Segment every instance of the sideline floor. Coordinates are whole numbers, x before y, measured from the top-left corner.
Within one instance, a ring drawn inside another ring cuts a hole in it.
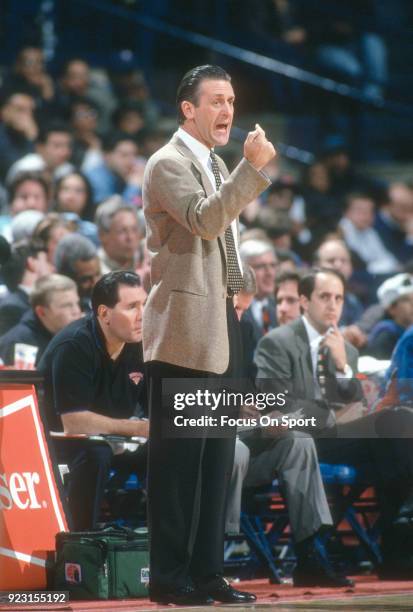
[[[413,581],[379,581],[373,576],[358,576],[354,587],[350,589],[328,589],[316,588],[312,589],[294,588],[290,585],[272,585],[266,580],[254,580],[235,584],[236,588],[247,590],[256,593],[258,598],[255,604],[248,606],[225,606],[219,603],[214,606],[196,607],[159,606],[144,599],[109,601],[87,601],[77,602],[73,601],[65,605],[28,605],[24,606],[20,605],[10,606],[0,604],[0,610],[15,611],[24,611],[33,610],[37,612],[67,610],[74,612],[156,612],[162,610],[195,610],[202,612],[209,610],[215,612],[234,609],[240,612],[244,610],[250,612],[254,610],[276,610],[276,612],[287,612],[296,611],[305,612],[324,611],[363,612],[369,611],[380,612],[393,612],[409,610],[413,611]]]

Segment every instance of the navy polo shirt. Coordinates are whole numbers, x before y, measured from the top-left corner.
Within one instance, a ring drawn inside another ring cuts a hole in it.
[[[71,412],[88,410],[113,418],[128,418],[135,414],[142,400],[144,385],[142,377],[143,367],[142,347],[141,343],[126,344],[117,358],[112,360],[106,350],[102,331],[95,316],[91,314],[72,323],[59,332],[50,343],[38,365],[38,370],[42,372],[45,378],[45,396],[46,408],[49,416]],[[50,427],[56,424],[50,423]]]
[[[38,348],[36,362],[39,362],[41,357],[53,336],[44,326],[31,308],[23,316],[19,323],[13,327],[5,334],[0,339],[0,357],[3,361],[5,365],[13,365],[15,356],[15,343],[23,343],[34,346]]]

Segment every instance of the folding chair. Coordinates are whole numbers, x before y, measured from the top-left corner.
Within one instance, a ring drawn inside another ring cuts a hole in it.
[[[246,489],[243,494],[242,509],[240,520],[241,532],[239,536],[231,536],[231,540],[235,540],[239,542],[243,540],[248,544],[250,555],[241,557],[231,556],[226,560],[226,565],[237,566],[241,565],[248,570],[251,577],[265,573],[274,583],[282,583],[284,576],[287,572],[282,571],[290,545],[290,538],[287,530],[288,524],[288,514],[278,486],[278,482],[276,479],[271,485],[251,488]],[[280,555],[276,556],[274,552],[276,547],[280,548]]]
[[[110,524],[123,525],[134,527],[146,526],[146,483],[138,477],[138,475],[129,469],[121,468],[111,469],[106,487],[101,511],[100,524],[105,527]],[[106,435],[66,434],[62,432],[50,432],[50,438],[55,446],[55,453],[58,464],[59,472],[62,477],[64,488],[64,494],[67,502],[67,482],[70,477],[68,462],[71,446],[75,443],[111,445],[125,443],[139,445],[145,442],[143,438]],[[72,526],[71,516],[69,512],[69,525]]]
[[[361,550],[375,566],[381,563],[381,555],[378,540],[377,517],[379,510],[373,488],[353,466],[321,463],[320,469],[327,492],[334,520],[333,533],[317,537],[315,543],[321,556],[328,559],[327,550],[333,547],[334,539],[341,543],[341,555],[336,555],[338,561],[345,561],[350,551],[348,541],[355,538]],[[252,552],[244,561],[244,565],[249,565],[250,572],[255,574],[265,572],[271,582],[282,583],[290,575],[295,563],[294,547],[289,528],[288,513],[276,479],[272,485],[246,490],[241,517],[241,531]]]
[[[374,566],[380,565],[382,559],[379,543],[379,531],[377,525],[377,519],[379,512],[378,504],[374,489],[369,481],[361,471],[352,466],[343,464],[331,464],[321,463],[320,468],[325,486],[328,493],[330,506],[332,511],[334,522],[334,535],[345,545],[345,540],[354,537]]]

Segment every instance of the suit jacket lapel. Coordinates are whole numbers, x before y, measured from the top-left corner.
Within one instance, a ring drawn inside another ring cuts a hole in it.
[[[274,297],[270,296],[268,299],[268,305],[271,329],[277,326],[276,313],[276,305]]]
[[[208,176],[197,158],[193,153],[178,136],[176,132],[171,139],[170,143],[184,156],[189,158],[192,163],[194,175],[201,184],[202,185],[207,196],[212,195],[215,191]],[[228,170],[220,158],[218,158],[218,162],[220,170],[225,180],[229,175]],[[224,235],[220,235],[218,239],[225,261],[226,259],[226,248]]]
[[[262,329],[258,324],[252,313],[251,305],[244,313],[242,318],[250,322],[253,330],[253,331],[254,338],[257,344],[260,339],[261,339],[262,335]]]
[[[194,173],[197,178],[201,183],[208,197],[210,195],[215,192],[214,191],[213,185],[205,172],[201,164],[197,158],[193,153],[175,133],[171,140],[171,144],[184,156],[190,159],[194,167],[195,172]]]

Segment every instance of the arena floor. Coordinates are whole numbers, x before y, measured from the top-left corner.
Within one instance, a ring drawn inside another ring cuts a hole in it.
[[[302,612],[319,611],[338,612],[342,611],[349,612],[381,611],[386,612],[413,610],[413,581],[380,581],[373,576],[357,576],[355,586],[350,589],[330,589],[316,588],[312,589],[294,588],[289,584],[273,585],[266,580],[255,580],[236,583],[235,587],[256,593],[258,598],[255,604],[248,606],[241,606],[216,604],[215,606],[195,607],[159,606],[150,602],[146,599],[101,601],[73,601],[65,605],[51,605],[46,608],[44,605],[12,606],[0,605],[0,610],[25,612],[32,609],[38,612],[66,610],[73,612],[138,612],[168,610],[191,610],[204,611],[208,610],[221,611],[235,609],[239,611],[266,610],[276,610],[276,612],[298,611]]]

